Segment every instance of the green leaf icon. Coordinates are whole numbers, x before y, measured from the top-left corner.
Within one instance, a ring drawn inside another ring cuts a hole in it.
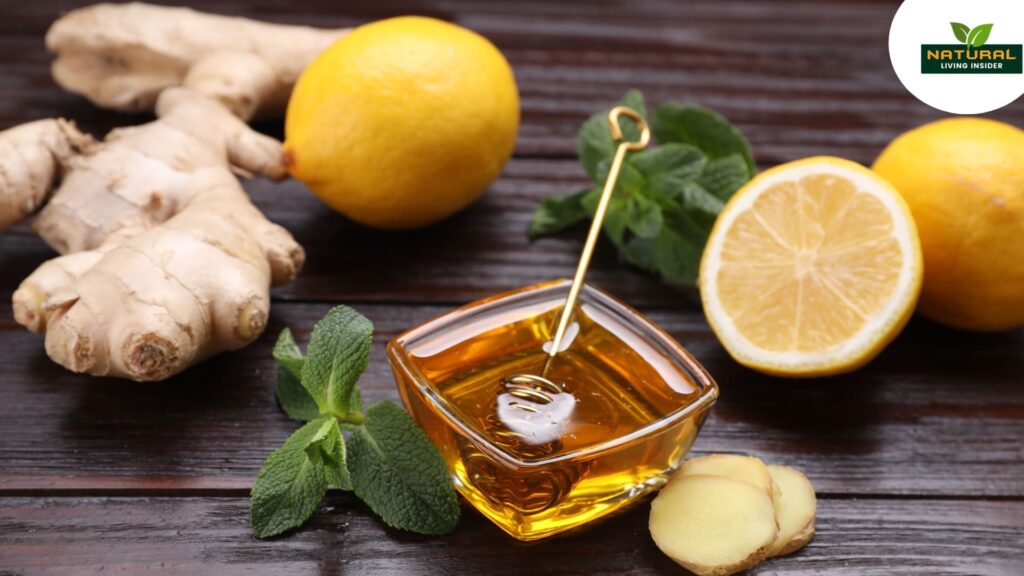
[[[987,41],[992,30],[993,24],[989,23],[980,25],[971,30],[968,36],[967,41],[968,44],[973,47],[978,48],[984,45]]]
[[[955,22],[950,22],[951,26],[953,30],[954,35],[956,36],[957,40],[963,43],[967,43],[968,34],[970,33],[970,28],[963,23]]]

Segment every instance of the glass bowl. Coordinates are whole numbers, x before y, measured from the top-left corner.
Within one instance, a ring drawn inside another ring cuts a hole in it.
[[[689,450],[719,390],[713,379],[687,351],[642,314],[596,288],[583,286],[576,315],[561,349],[545,372],[545,347],[571,283],[561,279],[503,293],[460,307],[397,336],[388,344],[388,355],[404,405],[442,454],[452,474],[456,488],[477,509],[516,539],[534,540],[567,530],[622,508],[662,485]],[[557,388],[509,384],[509,375],[543,373]]]

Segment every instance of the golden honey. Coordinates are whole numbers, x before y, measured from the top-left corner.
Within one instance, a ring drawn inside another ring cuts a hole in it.
[[[546,350],[570,283],[560,280],[500,295],[458,309],[395,338],[387,349],[405,405],[443,455],[460,494],[510,535],[523,540],[537,539],[580,525],[627,505],[662,484],[689,449],[718,390],[712,380],[682,347],[640,314],[602,292],[585,286],[574,319],[558,354],[550,356]],[[542,373],[558,386],[554,389],[518,390],[509,384],[509,375]]]

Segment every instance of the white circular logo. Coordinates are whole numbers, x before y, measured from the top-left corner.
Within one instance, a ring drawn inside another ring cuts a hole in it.
[[[924,103],[943,111],[959,114],[980,114],[1006,106],[1024,94],[1024,49],[1024,3],[1016,0],[905,0],[893,19],[889,39],[890,58],[895,72],[908,91]]]

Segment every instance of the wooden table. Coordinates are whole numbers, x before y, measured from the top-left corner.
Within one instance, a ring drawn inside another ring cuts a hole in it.
[[[868,163],[893,136],[941,115],[913,99],[898,83],[887,60],[887,32],[897,3],[861,1],[555,2],[311,2],[287,9],[284,2],[224,0],[196,7],[276,21],[342,26],[413,12],[452,20],[490,37],[512,61],[522,94],[523,120],[515,156],[483,201],[443,224],[415,233],[385,233],[359,228],[327,210],[296,182],[249,181],[245,186],[269,217],[290,229],[308,250],[308,265],[297,282],[276,291],[270,327],[262,338],[244,351],[215,358],[164,384],[140,384],[72,375],[47,360],[40,339],[13,323],[9,296],[22,278],[53,253],[22,224],[0,237],[0,574],[170,573],[193,574],[670,574],[682,571],[659,552],[648,537],[646,504],[576,533],[528,545],[513,541],[468,507],[452,536],[428,539],[388,529],[352,497],[332,492],[308,526],[285,538],[259,542],[249,533],[248,490],[264,458],[296,427],[275,406],[270,348],[279,329],[290,325],[303,340],[314,322],[334,303],[352,304],[376,324],[373,358],[362,383],[368,399],[398,399],[382,348],[396,333],[455,306],[496,292],[570,274],[580,245],[579,232],[528,243],[524,230],[540,198],[579,187],[585,177],[574,157],[573,137],[582,119],[637,86],[653,101],[693,100],[715,107],[748,134],[762,167],[810,155],[833,154]],[[960,333],[917,318],[872,365],[848,377],[806,381],[782,381],[744,370],[729,358],[710,331],[693,294],[679,293],[617,261],[610,246],[600,247],[590,281],[640,307],[694,353],[720,382],[722,396],[693,450],[745,452],[805,470],[819,491],[818,535],[803,552],[757,566],[758,574],[1024,574],[1024,330],[990,336]],[[42,38],[51,19],[77,2],[37,0],[0,6],[0,128],[49,115],[70,117],[98,135],[115,126],[145,121],[100,110],[52,84]],[[992,115],[1024,126],[1024,105],[1018,103]],[[279,135],[278,123],[260,127]]]

